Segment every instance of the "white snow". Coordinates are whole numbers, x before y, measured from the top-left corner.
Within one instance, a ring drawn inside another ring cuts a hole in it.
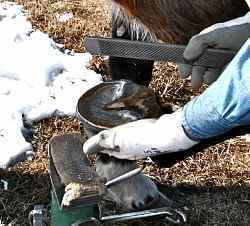
[[[21,132],[23,125],[22,116],[31,121],[35,121],[49,117],[53,115],[72,115],[75,113],[76,105],[79,97],[90,88],[102,82],[101,76],[92,71],[87,69],[86,66],[91,58],[91,55],[87,53],[73,53],[69,51],[65,51],[62,47],[49,38],[47,34],[33,30],[31,25],[27,20],[22,7],[10,2],[1,2],[0,7],[0,110],[0,168],[6,168],[10,162],[12,160],[28,151],[32,150],[31,144],[26,142]]]
[[[250,134],[248,134],[241,137],[246,140],[248,142],[250,142]]]
[[[59,22],[66,22],[73,18],[73,13],[71,12],[66,12],[62,14],[58,14],[57,12],[56,17]]]
[[[0,186],[1,184],[0,189],[1,192],[1,188],[3,190],[8,190],[8,182],[4,180],[0,180]],[[0,222],[0,226],[1,226],[1,220]]]

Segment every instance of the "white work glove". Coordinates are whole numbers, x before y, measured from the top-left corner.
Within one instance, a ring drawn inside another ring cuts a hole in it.
[[[189,42],[187,46],[183,55],[185,60],[188,62],[193,62],[199,58],[208,47],[212,48],[223,49],[238,51],[245,42],[250,36],[250,12],[244,16],[224,23],[219,23],[211,26],[207,28],[197,35],[194,36]],[[181,78],[187,78],[192,72],[192,77],[191,82],[193,88],[199,88],[203,83],[210,84],[216,80],[219,76],[224,68],[217,68],[217,69],[198,66],[193,66],[186,64],[180,64],[179,67]]]
[[[84,153],[89,154],[99,152],[105,153],[111,156],[121,159],[137,160],[152,156],[159,155],[169,152],[176,152],[185,150],[198,143],[188,138],[182,127],[182,111],[178,110],[177,112],[170,114],[166,114],[157,119],[144,119],[126,124],[107,130],[103,131],[86,141],[83,147]]]

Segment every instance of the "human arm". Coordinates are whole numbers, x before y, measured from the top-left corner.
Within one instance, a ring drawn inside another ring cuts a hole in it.
[[[127,159],[132,160],[143,159],[150,156],[160,155],[169,152],[183,151],[197,143],[187,137],[182,127],[182,120],[183,113],[181,109],[176,112],[171,114],[166,114],[157,119],[144,119],[126,124],[107,130],[101,132],[88,140],[83,147],[84,152],[88,154],[99,152],[105,153],[120,159]]]
[[[86,153],[103,152],[118,158],[123,158],[132,160],[145,158],[149,156],[159,155],[171,152],[176,152],[183,151],[206,139],[225,133],[235,127],[250,124],[250,38],[241,49],[233,60],[215,83],[210,86],[204,93],[192,100],[184,106],[184,109],[169,115],[164,115],[158,119],[149,119],[141,120],[113,128],[113,129],[104,131],[93,137],[86,142],[83,148]]]
[[[199,96],[190,101],[184,108],[184,122],[183,122],[185,129],[191,138],[199,141],[225,133],[235,127],[245,125],[250,125],[250,51],[250,39],[248,39],[232,61],[226,68],[215,83],[214,83],[204,92]]]

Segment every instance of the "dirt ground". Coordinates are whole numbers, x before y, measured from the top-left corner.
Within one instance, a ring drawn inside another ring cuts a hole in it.
[[[234,138],[221,143],[178,163],[173,168],[160,168],[148,162],[144,172],[154,179],[166,195],[187,209],[188,217],[187,226],[250,226],[250,144],[239,138]],[[36,204],[44,204],[49,210],[50,204],[50,182],[48,173],[47,154],[46,146],[49,140],[53,135],[71,131],[80,131],[79,121],[71,117],[64,118],[52,118],[38,122],[33,126],[34,134],[33,144],[36,155],[34,159],[20,163],[13,167],[7,172],[0,172],[0,177],[10,183],[9,189],[5,191],[0,191],[0,225],[29,225],[28,214]],[[49,34],[56,42],[64,44],[66,48],[73,49],[78,52],[83,52],[82,38],[86,35],[110,36],[110,28],[109,4],[104,0],[60,0],[15,0],[23,5],[29,14],[29,18],[32,23],[33,27]],[[163,102],[169,102],[180,105],[188,101],[194,94],[189,86],[189,82],[179,80],[176,65],[169,63],[155,63],[154,76],[151,86]],[[66,22],[58,22],[56,13],[72,12],[74,17]],[[135,222],[126,225],[168,225],[157,222]]]

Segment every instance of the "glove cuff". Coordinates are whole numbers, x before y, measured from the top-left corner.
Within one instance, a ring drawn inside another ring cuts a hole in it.
[[[190,139],[183,126],[184,118],[184,116],[183,109],[180,109],[170,115],[166,115],[168,122],[161,122],[161,124],[164,124],[168,126],[168,128],[173,128],[173,132],[175,135],[173,141],[172,148],[168,148],[165,150],[172,150],[172,152],[176,152],[186,150],[200,142]],[[158,120],[164,120],[164,118],[160,119]]]
[[[184,120],[184,114],[183,109],[176,111],[176,117],[180,118],[179,119],[178,127],[179,126],[180,143],[179,144],[181,149],[181,146],[183,146],[183,150],[185,150],[199,143],[200,142],[191,139],[188,135],[184,128],[183,124]]]

